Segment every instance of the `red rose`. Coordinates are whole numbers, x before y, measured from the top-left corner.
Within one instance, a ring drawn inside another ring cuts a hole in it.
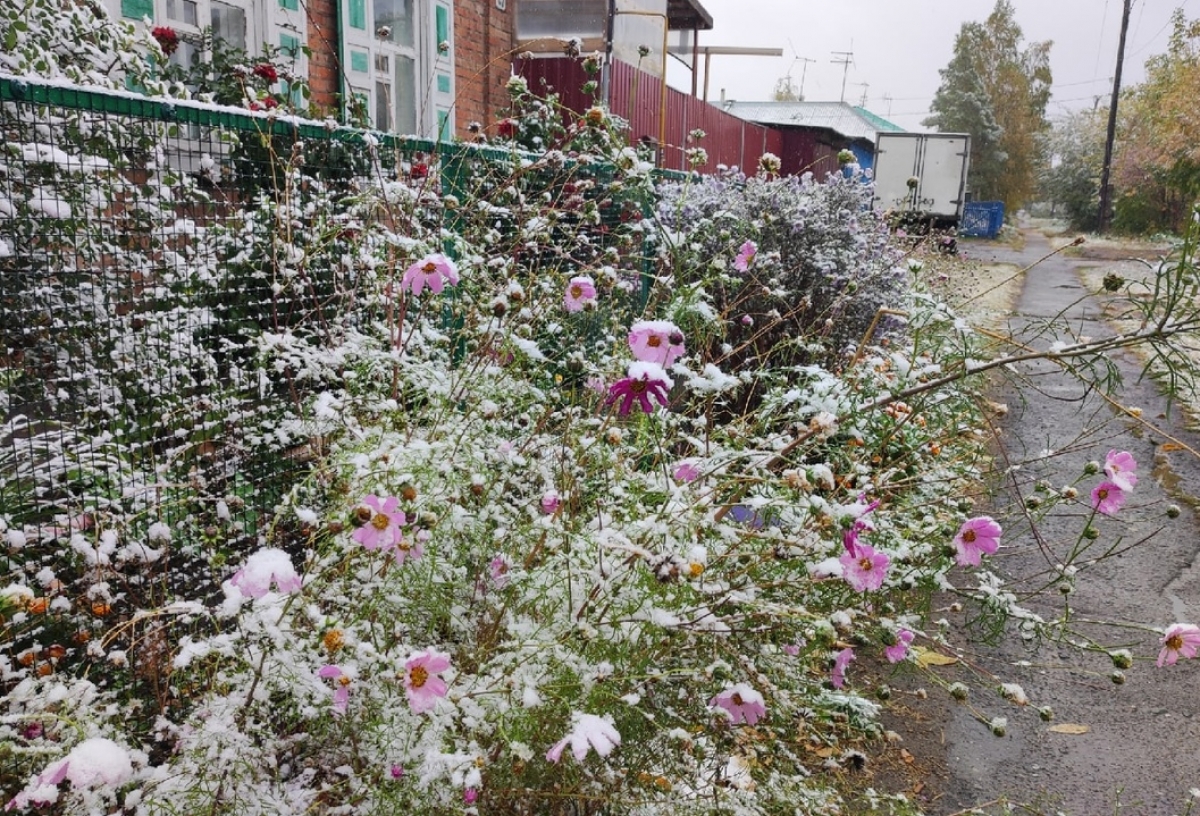
[[[152,29],[151,35],[158,43],[165,56],[169,56],[177,50],[179,42],[179,36],[171,27],[160,26]]]
[[[264,104],[267,110],[272,109],[277,107],[279,103],[273,96],[269,96],[264,99]]]
[[[500,121],[497,125],[497,132],[500,137],[505,138],[514,138],[517,133],[519,125],[517,121],[511,118],[507,118]]]
[[[278,74],[276,69],[271,63],[260,63],[254,66],[253,71],[254,75],[264,79],[270,84],[278,81]]]

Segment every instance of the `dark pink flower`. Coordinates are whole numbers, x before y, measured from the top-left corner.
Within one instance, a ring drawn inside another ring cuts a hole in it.
[[[683,483],[689,483],[699,478],[700,472],[696,465],[689,461],[679,462],[673,472],[673,478],[677,481]]]
[[[885,554],[874,550],[869,544],[857,543],[854,553],[846,552],[838,559],[843,567],[843,578],[857,591],[878,590],[885,579],[890,563],[890,558]]]
[[[489,574],[493,585],[498,589],[503,589],[508,583],[510,579],[509,573],[510,569],[510,564],[504,555],[498,555],[493,558],[489,564]]]
[[[1104,466],[1104,472],[1112,482],[1116,484],[1124,491],[1132,491],[1138,480],[1136,472],[1137,464],[1132,454],[1126,451],[1109,450]]]
[[[755,243],[748,240],[740,248],[734,262],[734,268],[740,272],[746,272],[751,262],[757,254],[757,247]]]
[[[843,545],[849,555],[856,555],[859,548],[858,536],[862,531],[874,529],[871,522],[865,517],[881,505],[881,500],[874,500],[858,513],[851,525],[843,534]]]
[[[568,312],[576,313],[585,309],[589,304],[594,303],[597,296],[597,291],[593,279],[588,276],[576,276],[569,280],[564,296],[564,305]]]
[[[401,288],[410,290],[413,295],[418,295],[426,285],[436,294],[440,294],[446,284],[455,285],[459,283],[458,271],[453,261],[439,253],[434,253],[412,264],[406,271],[401,282]]]
[[[561,501],[557,491],[547,491],[541,499],[540,504],[543,513],[549,515],[554,515],[559,508]]]
[[[791,644],[785,644],[782,648],[783,652],[788,655],[794,657],[798,656],[801,653],[802,643],[793,643]]]
[[[1002,532],[1001,526],[990,517],[984,516],[970,519],[963,524],[953,541],[958,553],[956,561],[960,565],[979,566],[982,554],[994,554],[998,549]]]
[[[463,794],[464,804],[471,805],[477,801],[478,795],[478,791],[474,788],[466,788]]]
[[[1116,481],[1106,480],[1095,487],[1091,493],[1092,505],[1097,512],[1104,515],[1114,515],[1124,506],[1126,498],[1125,491]]]
[[[896,634],[896,642],[885,649],[885,654],[888,661],[892,663],[896,663],[904,660],[907,655],[908,649],[914,639],[914,634],[910,631],[906,629],[900,629]]]
[[[831,682],[835,688],[840,689],[845,685],[845,675],[848,664],[856,659],[853,648],[846,648],[837,653],[831,673]]]
[[[404,686],[411,710],[415,713],[422,713],[434,708],[438,699],[446,696],[448,690],[445,681],[437,676],[451,666],[449,655],[433,650],[417,652],[406,660]]]
[[[399,510],[399,498],[391,496],[381,499],[373,494],[367,496],[363,502],[363,508],[370,510],[370,519],[354,531],[352,538],[369,550],[388,549],[399,544],[402,538],[401,528],[406,522],[405,514]]]
[[[674,383],[659,365],[649,362],[636,362],[629,365],[627,376],[611,385],[605,403],[610,405],[619,402],[618,411],[620,416],[627,416],[636,400],[644,413],[652,413],[654,409],[651,400],[653,399],[663,406],[667,406],[667,394]]]
[[[392,779],[397,780],[402,778],[405,773],[404,768],[398,764],[392,764],[390,768],[390,775]]]
[[[1164,645],[1155,664],[1159,667],[1175,664],[1180,656],[1190,659],[1196,657],[1197,651],[1200,646],[1200,628],[1190,624],[1172,624],[1165,632],[1160,642]]]
[[[676,326],[668,321],[640,321],[632,325],[628,338],[629,344],[635,358],[640,361],[655,363],[667,369],[685,352],[683,335]]]
[[[721,708],[728,713],[731,724],[737,724],[743,722],[749,725],[755,725],[759,719],[765,715],[765,702],[761,694],[745,683],[738,683],[715,696],[709,702],[709,706]]]
[[[349,686],[353,678],[337,665],[329,664],[322,667],[318,672],[318,676],[324,679],[333,679],[335,683],[335,689],[333,697],[333,710],[336,715],[344,714],[347,708],[350,695]]]

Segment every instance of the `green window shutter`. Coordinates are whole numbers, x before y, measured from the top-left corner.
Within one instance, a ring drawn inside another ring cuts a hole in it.
[[[350,55],[350,66],[352,71],[366,73],[369,69],[369,58],[367,53],[362,51],[351,50]]]
[[[349,6],[348,23],[350,27],[362,30],[366,30],[365,0],[349,0]]]
[[[452,89],[450,75],[438,73],[437,78],[437,90],[441,93],[450,93]]]
[[[437,113],[438,125],[438,141],[447,141],[453,136],[450,132],[449,111],[439,109]]]
[[[121,13],[123,17],[135,19],[141,19],[146,17],[153,18],[154,14],[154,4],[153,0],[121,0]]]
[[[435,14],[436,24],[436,40],[438,45],[444,42],[449,42],[450,37],[449,28],[449,11],[445,6],[437,5]]]
[[[299,0],[279,0],[279,6],[285,9],[295,11],[299,11]]]
[[[280,34],[280,47],[285,56],[295,58],[300,55],[300,43],[298,37],[287,34]]]

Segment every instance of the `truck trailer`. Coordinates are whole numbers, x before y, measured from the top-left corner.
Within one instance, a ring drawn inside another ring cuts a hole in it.
[[[904,133],[882,132],[877,135],[874,168],[874,204],[876,208],[895,214],[897,222],[939,231],[957,228],[963,214],[969,165],[970,139],[969,134],[931,133]]]

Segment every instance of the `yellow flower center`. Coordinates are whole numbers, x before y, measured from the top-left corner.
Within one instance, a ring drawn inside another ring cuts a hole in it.
[[[635,380],[630,383],[630,391],[634,394],[641,394],[646,391],[647,383],[642,380]]]
[[[427,274],[431,274],[437,271],[437,267],[435,263],[431,262],[427,262],[423,267],[423,271]]]
[[[963,541],[967,543],[972,543],[976,540],[977,536],[976,532],[973,530],[968,530],[962,533],[962,537]]]
[[[415,666],[410,669],[409,677],[411,688],[420,688],[424,686],[428,679],[428,671],[422,666]]]
[[[382,531],[387,529],[390,523],[390,517],[383,513],[377,513],[372,517],[371,522],[372,526],[376,529]]]
[[[873,567],[873,563],[871,559],[867,557],[863,557],[859,559],[859,564],[860,568],[866,571],[870,571]]]
[[[351,682],[351,678],[347,676],[343,675],[338,678],[337,682],[343,687],[348,686]]]
[[[1173,651],[1179,651],[1184,645],[1183,637],[1179,634],[1173,634],[1166,639],[1165,644],[1167,648]]]
[[[583,291],[581,286],[577,285],[573,285],[570,289],[570,293],[572,297],[577,299],[583,297]]]
[[[650,335],[647,339],[647,346],[654,348],[659,347],[662,343],[662,338],[657,335]]]
[[[1108,498],[1109,493],[1108,489],[1102,488],[1097,491],[1098,498],[1102,501]]]
[[[690,573],[693,578],[698,578],[703,573],[705,569],[704,565],[697,562],[692,562],[689,567]]]
[[[736,692],[730,698],[732,703],[736,706],[740,706],[744,705],[744,700],[740,694]]]
[[[412,549],[412,544],[406,539],[402,538],[396,545],[398,549],[402,551],[407,552]]]

